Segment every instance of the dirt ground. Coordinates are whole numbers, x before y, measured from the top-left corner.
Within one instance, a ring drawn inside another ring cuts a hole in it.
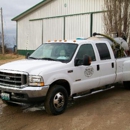
[[[56,116],[48,115],[45,111],[43,107],[36,107],[18,106],[9,106],[5,105],[0,99],[0,130],[130,130],[130,91],[123,88],[122,85],[119,85],[113,89],[86,97],[78,99],[77,98],[74,102],[70,102],[67,109],[66,110],[62,115]],[[0,59],[0,64],[4,64],[2,63]]]

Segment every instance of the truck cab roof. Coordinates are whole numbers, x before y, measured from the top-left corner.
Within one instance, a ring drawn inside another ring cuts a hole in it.
[[[60,43],[58,44],[63,43],[72,43],[79,44],[79,45],[83,43],[95,43],[93,42],[98,41],[102,42],[102,39],[100,38],[95,37],[91,37],[86,39],[81,40],[83,39],[79,40],[81,39],[71,40],[59,40],[49,41],[45,43]],[[105,41],[105,40],[104,39],[104,41]]]

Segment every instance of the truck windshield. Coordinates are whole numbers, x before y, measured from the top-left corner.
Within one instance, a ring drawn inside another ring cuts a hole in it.
[[[68,62],[71,60],[75,52],[78,45],[79,44],[73,43],[44,43],[29,56],[29,59],[33,59],[48,60],[59,61],[67,63]]]

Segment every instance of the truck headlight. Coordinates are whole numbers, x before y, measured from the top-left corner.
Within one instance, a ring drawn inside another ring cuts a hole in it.
[[[44,82],[42,76],[29,76],[29,86],[44,86]]]

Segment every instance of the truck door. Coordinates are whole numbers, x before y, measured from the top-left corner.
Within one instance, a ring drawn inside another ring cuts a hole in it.
[[[116,73],[115,71],[116,67],[115,60],[112,49],[111,49],[110,45],[108,45],[105,43],[96,43],[96,45],[99,55],[99,65],[98,63],[100,75],[101,76],[100,79],[100,86],[106,85],[114,83],[116,77]]]
[[[84,44],[80,46],[79,51],[78,51],[76,56],[75,59],[83,59],[84,54],[85,55],[89,55],[87,56],[91,57],[92,62],[90,66],[86,66],[82,65],[83,64],[74,67],[74,74],[73,72],[75,80],[73,86],[75,86],[71,89],[73,89],[73,93],[79,92],[91,89],[99,86],[100,72],[98,70],[98,66],[97,68],[98,61],[97,63],[95,52],[93,47],[92,44],[87,44],[89,43],[85,44]]]

